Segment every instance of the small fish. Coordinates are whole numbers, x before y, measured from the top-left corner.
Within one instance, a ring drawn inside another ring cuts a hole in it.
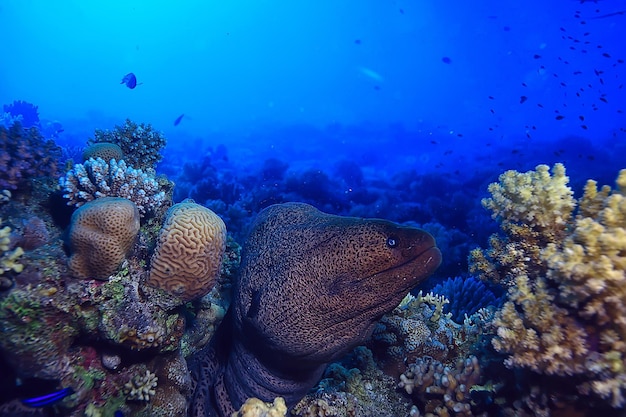
[[[354,42],[355,44],[360,45],[362,43],[360,39],[355,39]]]
[[[598,99],[604,102],[604,103],[608,103],[608,101],[605,97],[601,97]]]
[[[554,118],[557,120],[561,120],[564,119],[564,116],[562,115],[558,115]]]
[[[493,100],[495,98],[492,96],[488,96],[488,98]]]
[[[583,115],[579,115],[579,119],[582,121],[584,121],[584,116]]]
[[[380,74],[373,70],[366,67],[357,67],[357,70],[363,75],[377,82],[382,82],[383,78]]]
[[[442,57],[442,62],[446,64],[451,64],[451,58],[450,58],[446,56]]]
[[[592,19],[600,19],[614,16],[626,14],[626,10],[620,10],[622,11],[618,11],[601,15],[589,18]]]
[[[179,125],[185,115],[183,114],[182,114],[176,118],[174,122],[174,126],[175,126]]]
[[[38,408],[48,406],[60,401],[68,396],[73,394],[74,390],[70,387],[67,387],[55,392],[45,395],[21,400],[22,404],[28,407]]]
[[[540,59],[541,57],[542,56],[538,54],[534,54],[533,58],[536,59]]]
[[[523,104],[526,100],[527,102],[528,97],[523,95],[520,98],[520,104]]]
[[[125,75],[120,83],[120,84],[124,84],[130,89],[134,89],[137,85],[141,85],[143,83],[137,83],[137,80],[135,74],[131,72]]]
[[[608,53],[604,53],[601,55],[607,58],[609,58],[612,56]]]

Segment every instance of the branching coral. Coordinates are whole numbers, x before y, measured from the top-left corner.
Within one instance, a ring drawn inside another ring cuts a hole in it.
[[[116,126],[112,131],[96,129],[93,139],[89,140],[89,146],[97,143],[106,142],[115,144],[119,146],[124,154],[125,161],[131,166],[144,170],[150,168],[154,169],[156,165],[162,158],[161,151],[166,146],[166,140],[162,133],[154,130],[151,125],[142,123],[138,125],[127,118],[123,126]]]
[[[23,249],[20,246],[10,251],[10,241],[11,229],[8,225],[0,229],[0,275],[2,275],[6,272],[11,271],[18,273],[22,272],[24,266],[17,261],[24,253]],[[0,224],[2,223],[2,219],[0,219]]]
[[[592,394],[610,402],[613,407],[623,407],[626,403],[626,245],[626,170],[622,170],[617,181],[618,188],[612,191],[606,186],[598,190],[595,182],[589,180],[579,202],[576,217],[572,217],[574,206],[562,165],[558,164],[552,170],[553,176],[547,175],[547,166],[540,165],[535,172],[523,174],[509,172],[503,175],[499,186],[489,186],[493,196],[485,204],[501,222],[507,237],[491,239],[492,246],[487,252],[477,251],[480,256],[473,256],[474,270],[482,271],[485,278],[505,277],[509,285],[508,300],[496,317],[497,335],[492,342],[497,351],[509,353],[506,366],[527,368],[539,373],[559,376],[576,375],[579,381],[578,388],[582,394]],[[505,264],[500,261],[509,253],[504,241],[512,242],[522,254],[515,263]],[[515,232],[521,229],[533,231],[525,238]],[[515,186],[525,198],[514,196]],[[510,190],[503,195],[502,189]]]
[[[124,385],[124,392],[127,396],[127,400],[144,401],[149,401],[151,397],[155,395],[155,388],[157,387],[158,377],[153,373],[148,370],[146,370],[145,374],[140,374],[136,375]]]
[[[469,356],[465,360],[459,359],[454,366],[447,366],[430,357],[417,358],[414,363],[409,365],[405,373],[400,376],[399,387],[404,389],[408,394],[418,397],[421,403],[435,416],[453,415],[458,416],[472,416],[470,392],[472,387],[480,382],[481,372],[478,360],[475,356]]]
[[[145,172],[140,169],[135,169],[127,165],[123,160],[119,162],[113,159],[108,163],[100,158],[95,159],[91,158],[83,164],[76,164],[67,172],[65,177],[61,177],[60,184],[65,193],[64,197],[69,199],[68,205],[81,206],[85,203],[101,197],[119,197],[128,199],[135,203],[142,216],[150,211],[155,212],[165,200],[165,192],[161,191],[158,182],[151,171]]]
[[[19,123],[15,123],[9,128],[0,125],[0,189],[16,190],[25,188],[33,178],[42,177],[56,177],[57,164],[61,154],[61,149],[53,141],[44,139],[37,128],[24,129]]]

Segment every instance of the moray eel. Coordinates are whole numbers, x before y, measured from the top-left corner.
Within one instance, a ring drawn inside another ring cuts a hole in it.
[[[396,307],[408,292],[432,273],[441,263],[441,254],[432,236],[423,230],[401,226],[385,220],[335,216],[323,213],[310,205],[299,203],[287,203],[268,207],[259,214],[244,245],[239,278],[235,284],[232,305],[210,344],[189,362],[195,389],[189,415],[193,417],[217,416],[225,417],[236,411],[248,398],[255,397],[268,402],[281,395],[291,409],[318,381],[328,363],[341,357],[355,347],[367,341],[381,316]]]

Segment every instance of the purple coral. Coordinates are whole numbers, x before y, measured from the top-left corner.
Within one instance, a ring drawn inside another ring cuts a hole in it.
[[[32,104],[21,100],[17,100],[12,103],[8,105],[3,105],[3,111],[10,114],[11,116],[16,117],[21,116],[21,122],[23,127],[27,128],[34,127],[38,127],[40,122],[38,110],[38,106]]]
[[[0,126],[0,189],[18,190],[27,186],[30,179],[40,177],[56,177],[58,160],[61,155],[61,149],[51,140],[45,140],[36,127],[24,129],[20,123],[14,123],[11,127],[7,128]]]

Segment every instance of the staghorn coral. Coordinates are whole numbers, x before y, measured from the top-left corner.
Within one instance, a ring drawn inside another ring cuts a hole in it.
[[[116,271],[132,247],[139,230],[139,213],[134,203],[123,198],[103,197],[88,203],[81,207],[73,213],[69,233],[71,252],[68,265],[73,275],[78,278],[92,278],[104,280]]]
[[[129,401],[143,401],[148,402],[152,396],[154,396],[158,381],[158,377],[149,370],[145,370],[145,374],[137,374],[129,381],[124,386],[124,391]]]
[[[113,131],[96,129],[93,139],[88,140],[89,145],[105,142],[116,144],[120,147],[124,154],[125,160],[129,165],[143,170],[156,168],[157,163],[162,159],[161,150],[166,146],[166,140],[162,133],[154,130],[150,124],[137,124],[127,119],[122,127],[116,125]]]
[[[417,399],[422,406],[427,416],[445,416],[449,415],[462,416],[472,416],[470,392],[473,386],[480,382],[481,370],[477,358],[473,356],[457,360],[454,366],[448,366],[427,356],[415,360],[400,377],[400,382],[398,386]]]
[[[84,150],[82,155],[83,161],[87,161],[91,158],[95,159],[100,158],[107,162],[113,159],[120,161],[124,159],[124,154],[121,148],[117,145],[113,143],[103,142],[99,142],[101,143],[96,143],[88,147]]]
[[[65,193],[64,197],[70,200],[67,204],[79,207],[87,202],[104,197],[120,197],[125,198],[135,203],[142,217],[148,212],[154,212],[162,205],[165,199],[165,195],[154,176],[154,172],[146,172],[128,166],[123,160],[118,162],[113,159],[108,163],[101,158],[95,159],[91,158],[83,164],[76,164],[67,172],[65,177],[61,177],[59,182]]]
[[[553,166],[551,175],[548,165],[538,165],[535,171],[520,173],[510,170],[499,176],[499,183],[490,183],[489,190],[493,197],[482,200],[483,206],[492,212],[492,217],[500,222],[501,229],[505,232],[505,236],[495,234],[490,237],[488,250],[475,249],[470,252],[470,272],[478,274],[484,279],[507,285],[511,285],[516,276],[522,274],[539,276],[545,274],[546,268],[539,251],[548,244],[558,242],[565,237],[567,224],[571,220],[575,206],[572,190],[567,186],[568,178],[565,174],[565,167],[558,163]]]
[[[226,244],[226,227],[223,221],[212,211],[190,200],[186,200],[170,208],[158,238],[157,246],[152,258],[150,273],[147,284],[153,287],[162,289],[186,301],[206,295],[213,287],[220,272]]]
[[[539,374],[576,378],[563,381],[576,383],[579,392],[619,408],[626,405],[626,238],[626,170],[620,172],[615,191],[606,186],[598,190],[595,181],[588,181],[578,205],[576,216],[572,217],[571,191],[564,180],[564,169],[557,164],[553,170],[554,177],[546,176],[547,167],[543,166],[537,168],[542,174],[526,174],[531,180],[523,185],[539,193],[532,199],[517,201],[518,209],[499,210],[502,205],[486,205],[497,212],[507,239],[511,239],[512,228],[506,226],[522,220],[528,222],[527,228],[535,230],[538,234],[527,241],[517,240],[521,244],[525,244],[537,265],[533,268],[516,268],[513,264],[503,268],[494,266],[507,250],[501,246],[492,246],[487,254],[474,267],[491,277],[490,271],[500,268],[509,281],[508,300],[496,316],[497,335],[492,342],[496,350],[509,354],[504,364],[510,367],[530,369]],[[502,187],[490,187],[492,191]]]
[[[61,149],[53,141],[44,139],[36,127],[26,129],[19,123],[14,123],[11,127],[7,128],[0,126],[0,189],[17,190],[23,190],[29,186],[32,179],[42,177],[55,177],[57,172],[57,166],[61,153]]]

